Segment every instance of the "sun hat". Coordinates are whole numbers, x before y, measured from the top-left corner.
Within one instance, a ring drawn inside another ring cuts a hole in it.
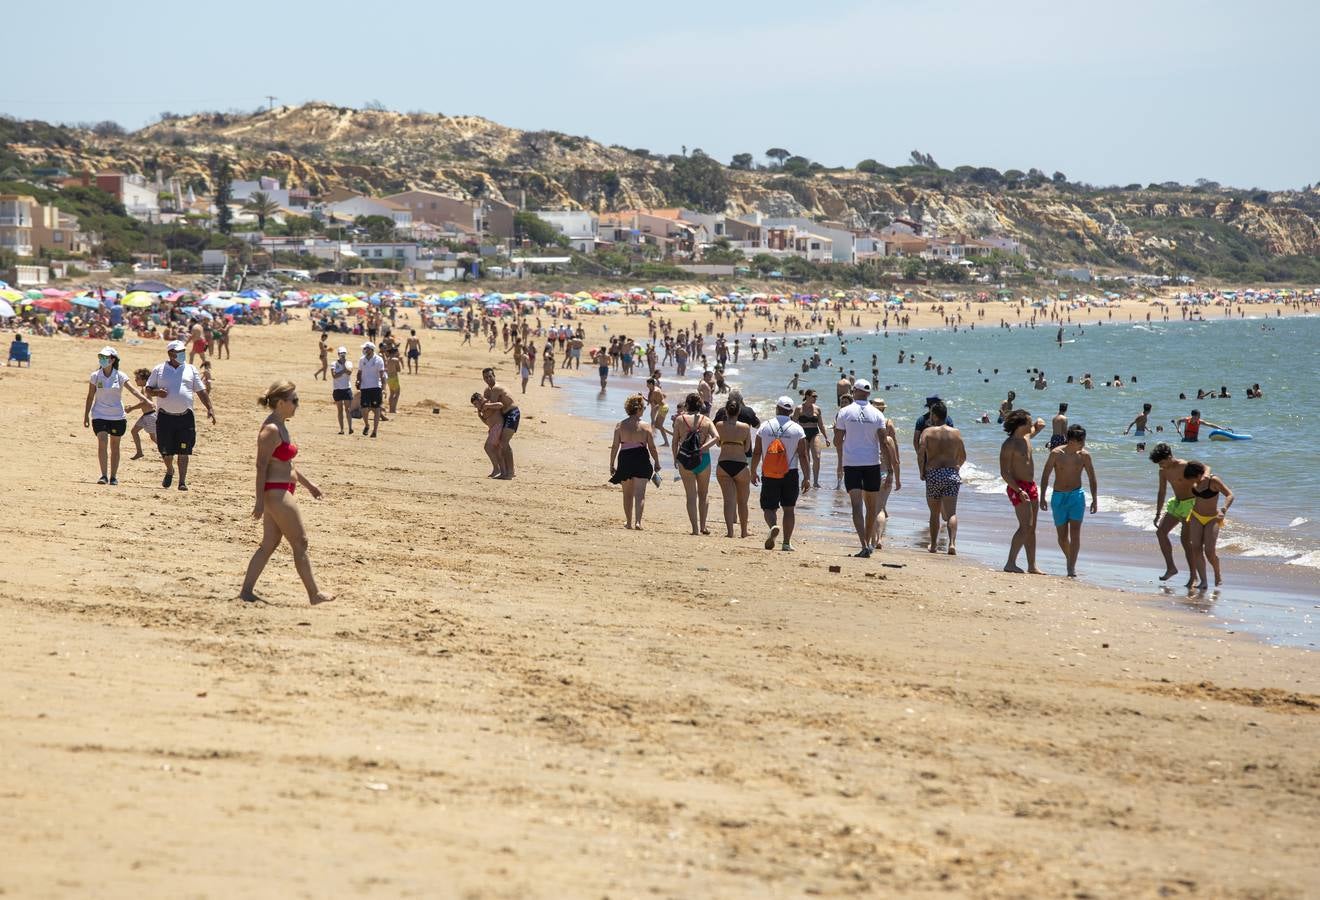
[[[372,341],[368,341],[361,344],[361,349],[365,350],[369,348],[375,350],[375,345]]]
[[[106,346],[99,351],[97,355],[104,356],[111,356],[119,358],[119,354],[115,348],[110,346]]]

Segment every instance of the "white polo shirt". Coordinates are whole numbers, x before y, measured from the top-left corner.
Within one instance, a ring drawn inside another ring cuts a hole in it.
[[[844,467],[883,465],[883,456],[881,443],[885,438],[886,420],[884,415],[865,401],[855,401],[839,411],[836,417],[834,427],[844,434],[842,460]]]
[[[778,438],[784,446],[788,456],[789,471],[798,470],[797,446],[805,437],[805,430],[787,415],[778,414],[760,426],[757,433],[760,439],[763,459],[773,441]]]
[[[358,365],[360,376],[360,388],[365,389],[381,388],[384,380],[386,366],[383,358],[377,353],[368,358],[364,354],[360,359]]]
[[[352,364],[346,359],[341,362],[336,358],[331,367],[331,371],[333,380],[333,390],[351,389]]]
[[[106,375],[102,369],[98,368],[90,376],[89,383],[96,387],[94,400],[90,413],[91,419],[114,420],[122,420],[127,417],[122,400],[122,388],[129,383],[129,377],[118,370],[112,370],[111,375]]]
[[[188,363],[182,363],[176,367],[166,362],[157,366],[148,378],[147,387],[167,390],[166,396],[155,398],[158,411],[174,415],[180,415],[192,411],[195,394],[206,389],[197,369]]]

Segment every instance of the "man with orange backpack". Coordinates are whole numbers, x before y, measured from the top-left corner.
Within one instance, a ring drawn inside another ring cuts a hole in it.
[[[808,451],[804,429],[791,419],[796,404],[791,397],[782,396],[777,400],[775,416],[760,426],[757,433],[751,465],[752,483],[761,485],[760,505],[770,530],[764,545],[767,550],[773,549],[781,530],[777,520],[779,508],[783,508],[782,551],[792,551],[791,539],[795,524],[795,507],[800,491],[805,494],[810,488],[810,482],[800,479],[800,474],[808,465]]]

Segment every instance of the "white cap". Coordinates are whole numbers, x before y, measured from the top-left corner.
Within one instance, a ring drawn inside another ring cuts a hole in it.
[[[103,356],[112,356],[118,358],[120,357],[116,349],[110,346],[106,346],[99,351],[98,355]]]
[[[369,348],[374,350],[375,346],[373,342],[367,341],[362,344],[361,347],[362,350],[365,350]]]
[[[348,352],[346,347],[341,346],[337,350],[337,354],[345,354]]]
[[[862,391],[867,393],[871,393],[871,384],[866,379],[859,379],[853,382],[853,389]]]
[[[175,340],[166,345],[166,351],[176,351],[181,352],[186,349],[186,345],[181,341]]]
[[[794,400],[790,396],[785,395],[778,398],[776,406],[783,409],[793,409],[796,405]]]

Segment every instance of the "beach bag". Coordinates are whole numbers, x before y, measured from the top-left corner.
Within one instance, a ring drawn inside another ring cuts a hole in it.
[[[786,447],[781,439],[785,430],[781,430],[778,434],[774,436],[767,449],[762,464],[762,478],[780,479],[786,477],[789,470],[789,459]]]
[[[675,454],[676,462],[685,469],[691,471],[696,469],[700,464],[702,455],[701,450],[701,441],[700,416],[693,416],[693,424],[690,428],[688,433],[680,444]]]

